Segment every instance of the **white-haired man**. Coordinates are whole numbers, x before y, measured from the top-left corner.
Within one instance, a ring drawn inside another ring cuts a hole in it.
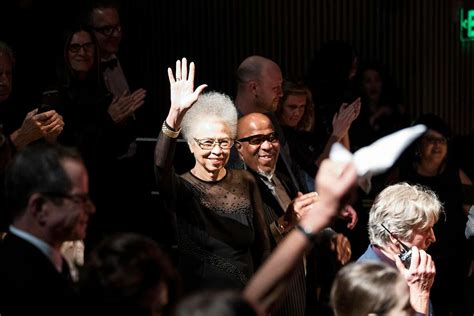
[[[400,183],[385,188],[377,197],[370,211],[368,228],[370,244],[366,252],[357,261],[380,261],[398,268],[404,276],[410,289],[410,298],[412,306],[417,312],[427,314],[430,310],[429,296],[435,275],[435,265],[430,256],[425,252],[431,243],[435,243],[436,239],[432,228],[438,220],[442,209],[441,204],[433,192],[420,186]],[[405,247],[412,248],[411,263],[406,263],[406,268],[398,256],[403,252]]]

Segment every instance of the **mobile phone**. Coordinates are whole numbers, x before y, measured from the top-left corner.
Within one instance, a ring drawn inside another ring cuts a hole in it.
[[[42,103],[38,108],[37,114],[42,113],[49,111],[53,109],[49,104]]]
[[[412,252],[410,248],[402,242],[389,230],[382,224],[381,225],[393,238],[397,240],[397,241],[401,246],[401,251],[399,255],[398,255],[400,259],[404,265],[407,269],[410,267],[411,261]]]
[[[56,109],[59,103],[59,91],[57,90],[47,90],[42,93],[41,104],[38,108],[38,113],[43,113],[52,110]]]

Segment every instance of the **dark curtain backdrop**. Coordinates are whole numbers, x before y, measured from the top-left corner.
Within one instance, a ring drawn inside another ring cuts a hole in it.
[[[197,83],[207,83],[211,89],[225,92],[233,96],[235,92],[235,69],[244,58],[252,54],[259,54],[271,58],[281,65],[285,77],[293,79],[301,78],[315,51],[327,40],[345,40],[353,45],[362,59],[376,59],[385,64],[399,88],[403,100],[413,118],[421,113],[434,112],[447,120],[456,133],[467,134],[473,130],[474,111],[473,106],[473,43],[461,43],[459,33],[459,9],[465,1],[453,0],[264,0],[180,0],[168,1],[146,0],[120,0],[124,38],[121,49],[121,57],[138,81],[149,91],[146,107],[142,110],[143,136],[155,137],[170,105],[166,68],[174,65],[175,59],[184,56],[197,63]],[[17,75],[24,84],[32,90],[49,76],[54,59],[59,49],[58,44],[62,28],[73,20],[73,16],[85,6],[86,1],[73,0],[60,2],[32,0],[10,1],[1,1],[0,39],[8,40],[16,50],[18,59]]]

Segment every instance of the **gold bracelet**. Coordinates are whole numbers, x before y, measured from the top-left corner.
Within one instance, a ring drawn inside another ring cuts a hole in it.
[[[174,138],[172,139],[178,138],[178,137],[180,133],[181,129],[180,129],[176,131],[171,129],[166,122],[165,120],[162,126],[162,130],[163,134],[169,137],[170,138]]]

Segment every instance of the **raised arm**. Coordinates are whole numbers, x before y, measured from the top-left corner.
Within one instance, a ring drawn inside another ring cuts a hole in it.
[[[326,160],[322,164],[316,178],[316,181],[320,196],[319,202],[314,204],[313,208],[304,215],[294,230],[288,234],[286,238],[281,242],[270,257],[258,271],[250,281],[243,293],[244,297],[256,307],[259,311],[268,311],[278,298],[277,294],[285,284],[282,281],[292,274],[291,273],[298,262],[302,259],[304,254],[312,245],[312,239],[315,234],[327,226],[335,215],[340,207],[341,200],[355,182],[356,176],[356,172],[353,165],[336,163]]]
[[[175,77],[170,67],[168,70],[168,75],[170,84],[171,100],[171,106],[167,117],[164,123],[156,144],[155,151],[155,173],[156,179],[160,192],[174,194],[174,173],[172,169],[172,165],[176,140],[179,134],[180,126],[182,120],[185,114],[196,101],[199,95],[207,85],[201,85],[194,91],[194,81],[195,67],[194,62],[190,64],[189,74],[186,57],[181,61],[177,60],[176,64]]]
[[[329,157],[329,153],[331,148],[333,144],[339,142],[343,144],[348,150],[350,145],[349,139],[348,132],[353,122],[358,116],[360,112],[361,102],[359,97],[353,103],[349,104],[343,103],[340,108],[338,113],[336,113],[333,119],[332,125],[333,127],[333,131],[328,140],[321,155],[317,159],[315,163],[318,167],[321,162]]]

